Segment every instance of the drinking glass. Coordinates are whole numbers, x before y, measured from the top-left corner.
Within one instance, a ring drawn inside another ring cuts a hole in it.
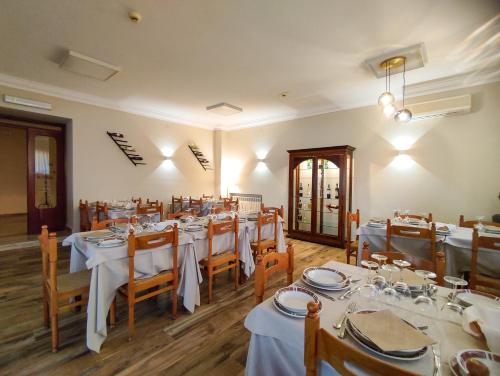
[[[387,287],[384,288],[383,293],[386,295],[394,296],[397,295],[397,291],[395,290],[392,277],[393,277],[393,272],[397,272],[400,271],[399,267],[393,264],[385,264],[381,266],[382,269],[389,272],[389,279]]]
[[[376,273],[372,273],[372,270],[377,270],[379,266],[376,262],[368,260],[362,260],[361,263],[362,266],[364,266],[369,269],[369,275],[367,281],[369,283],[371,283],[372,280],[375,274]]]
[[[385,263],[388,258],[387,256],[377,253],[372,253],[370,257],[375,260],[376,260],[379,266],[379,267]]]
[[[403,260],[395,259],[394,261],[393,259],[393,264],[399,267],[400,269],[400,282],[403,282],[403,275],[404,269],[412,265],[411,264],[411,263],[405,260]]]
[[[452,296],[450,301],[445,304],[442,308],[442,309],[447,308],[460,312],[464,309],[459,305],[456,298],[458,290],[458,286],[463,287],[467,286],[468,282],[464,279],[452,276],[444,276],[444,280],[449,283],[453,285]]]
[[[415,270],[415,274],[419,276],[424,278],[423,290],[423,294],[417,297],[414,301],[414,303],[418,305],[420,304],[433,305],[433,301],[428,295],[428,279],[433,279],[437,277],[436,273],[430,271],[424,270]]]

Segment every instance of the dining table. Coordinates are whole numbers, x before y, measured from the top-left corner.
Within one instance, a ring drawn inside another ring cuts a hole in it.
[[[445,270],[446,275],[458,277],[464,273],[470,271],[472,240],[472,229],[444,223],[437,223],[435,227],[446,226],[452,231],[447,235],[436,235],[436,239],[437,251],[442,250],[445,254],[446,265]],[[362,255],[362,251],[364,242],[368,243],[370,253],[386,251],[386,226],[370,226],[369,223],[363,223],[357,230],[355,234],[359,236],[358,249],[358,255]],[[393,236],[391,239],[391,251],[407,253],[422,258],[431,260],[430,240],[420,239],[405,237]],[[478,270],[480,273],[493,278],[500,278],[500,254],[497,250],[479,249],[478,264]],[[500,235],[487,233],[479,233],[482,235],[496,237],[500,239]],[[362,259],[358,257],[357,263],[359,267]],[[412,225],[405,224],[411,227]]]
[[[85,240],[87,233],[74,233],[63,240],[63,245],[71,246],[70,267],[70,273],[76,272],[87,269],[91,270],[91,276],[89,298],[87,309],[87,347],[98,353],[107,336],[107,329],[106,320],[109,310],[118,288],[128,282],[129,275],[128,266],[128,247],[127,243],[107,248],[100,247],[96,244]],[[192,223],[201,224],[200,229],[190,232],[188,224],[175,220],[160,222],[161,228],[178,223],[179,227],[178,264],[179,272],[178,296],[182,297],[183,305],[191,314],[195,311],[195,307],[200,305],[200,285],[203,279],[199,262],[208,255],[208,238],[206,225],[209,220],[205,217],[198,217]],[[172,268],[172,249],[170,245],[143,251],[135,255],[135,279],[146,278]],[[250,243],[257,239],[257,223],[242,216],[238,236],[239,259],[244,274],[249,278],[254,271],[255,266]],[[234,238],[230,232],[213,237],[213,255],[231,248],[234,244]],[[278,239],[277,252],[286,252],[286,248],[283,231],[283,221],[280,217],[277,227]],[[262,227],[262,239],[274,237],[274,224],[267,224]]]
[[[346,291],[334,292],[324,291],[320,293],[300,280],[293,285],[305,287],[316,293],[322,305],[320,316],[320,326],[335,337],[340,333],[332,325],[339,320],[351,302],[355,302],[357,306],[356,310],[380,310],[387,309],[415,327],[420,328],[435,341],[434,345],[428,347],[422,358],[411,360],[392,360],[365,349],[348,334],[343,340],[364,352],[422,375],[451,375],[448,361],[453,354],[462,349],[485,349],[486,345],[483,341],[465,332],[462,328],[462,317],[455,311],[439,309],[447,302],[451,289],[444,287],[437,287],[436,300],[435,305],[423,307],[414,303],[412,298],[388,299],[383,293],[372,296],[354,293],[344,300],[339,297]],[[253,308],[246,318],[244,324],[251,334],[246,365],[246,376],[267,375],[305,375],[304,356],[304,318],[289,317],[278,311],[271,297]],[[322,266],[334,269],[350,276],[353,281],[359,281],[353,286],[360,286],[366,282],[371,272],[366,269],[353,265],[331,261]],[[339,374],[330,364],[322,361],[319,367],[320,375],[335,375]],[[353,373],[362,375],[367,373],[353,365]],[[388,336],[397,336],[399,333],[387,333]]]

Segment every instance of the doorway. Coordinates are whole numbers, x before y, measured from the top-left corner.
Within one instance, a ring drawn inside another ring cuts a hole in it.
[[[65,229],[66,219],[65,163],[64,126],[35,123],[5,119],[0,119],[0,174],[2,178],[0,182],[0,237],[13,237],[32,234],[39,234],[41,225],[47,225],[50,231],[59,231]]]

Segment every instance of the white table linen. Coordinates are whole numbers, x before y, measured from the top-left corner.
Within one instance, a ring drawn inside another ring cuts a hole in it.
[[[274,308],[271,297],[256,307],[250,312],[245,321],[245,326],[251,333],[251,341],[247,358],[246,376],[262,375],[264,363],[267,375],[305,375],[305,368],[303,362],[304,334],[304,319],[290,318],[280,313]],[[348,300],[338,300],[334,302],[319,296],[323,306],[323,310],[320,315],[320,326],[336,336],[338,332],[332,328],[332,323],[337,321],[342,315],[350,301],[356,300],[358,304],[358,309],[369,308],[388,308],[404,319],[417,326],[428,325],[427,333],[439,343],[441,355],[442,375],[450,374],[448,359],[456,351],[466,348],[484,348],[484,344],[462,330],[459,317],[454,320],[447,316],[449,311],[439,311],[434,314],[418,312],[416,307],[411,300],[389,305],[378,299],[364,298],[358,295]],[[428,350],[424,357],[418,360],[407,362],[384,359],[424,375],[432,375],[433,367],[433,358],[432,351]],[[352,265],[343,264],[336,262],[329,262],[325,266],[336,268],[343,272],[357,277],[366,278],[368,271]],[[439,288],[438,295],[438,308],[445,302],[445,296],[451,291],[446,288]],[[321,375],[332,375],[337,374],[330,366],[322,361],[321,368]],[[359,346],[348,335],[345,340],[355,346]],[[329,295],[339,296],[338,292]]]

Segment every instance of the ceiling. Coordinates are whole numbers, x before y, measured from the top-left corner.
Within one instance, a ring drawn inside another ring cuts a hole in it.
[[[363,62],[370,57],[415,44],[424,43],[428,60],[426,66],[407,73],[407,84],[415,84],[478,69],[494,69],[498,66],[499,18],[487,25],[500,11],[500,2],[493,0],[350,0],[161,0],[88,0],[84,1],[70,0],[0,0],[0,83],[27,87],[47,93],[191,125],[211,128],[232,129],[372,104],[384,88],[384,79],[376,79]],[[67,48],[121,67],[122,71],[108,81],[103,82],[62,70],[58,65]],[[207,112],[205,108],[221,101],[244,108],[242,113],[226,117]],[[126,13],[134,8],[144,16],[140,23],[133,24]],[[393,82],[399,94],[400,78],[394,77]],[[283,92],[289,93],[284,99],[279,94]]]

